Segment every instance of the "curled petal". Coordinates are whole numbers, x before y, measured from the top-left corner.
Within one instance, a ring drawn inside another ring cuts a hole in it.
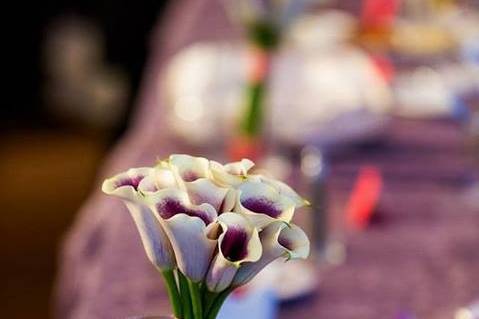
[[[241,161],[230,163],[223,165],[219,163],[214,161],[210,161],[210,169],[212,174],[215,181],[222,185],[228,185],[235,186],[243,182],[245,179],[249,170],[255,165],[251,160],[247,159],[242,159]]]
[[[310,244],[309,240],[307,236],[301,228],[293,224],[289,224],[284,226],[281,230],[278,237],[278,243],[281,247],[286,252],[288,260],[293,259],[305,259],[309,256],[310,248]]]
[[[181,180],[188,182],[192,182],[200,178],[206,178],[210,177],[209,166],[209,161],[205,158],[199,157],[195,157],[188,155],[180,154],[176,154],[169,157],[169,162],[171,167],[178,175]]]
[[[210,268],[206,280],[207,286],[210,291],[219,292],[224,290],[229,287],[239,266],[246,262],[252,262],[256,261],[261,257],[262,249],[257,229],[245,218],[239,214],[227,212],[219,216],[215,224],[210,225],[208,230],[211,237],[211,233],[218,234],[218,254],[216,255]]]
[[[190,201],[186,192],[175,189],[165,189],[157,192],[146,197],[157,217],[159,221],[164,227],[166,233],[172,245],[176,259],[178,267],[183,274],[195,282],[198,282],[204,279],[216,245],[216,240],[209,239],[206,234],[206,226],[212,222],[217,216],[215,209],[209,204],[194,205]]]
[[[193,204],[198,204],[207,203],[213,206],[218,213],[222,207],[228,192],[228,188],[223,188],[216,185],[210,180],[205,178],[201,178],[191,182],[185,183],[186,188],[189,196]]]
[[[171,242],[176,258],[178,267],[183,274],[195,282],[199,282],[203,280],[206,274],[216,246],[216,241],[208,238],[205,231],[206,227],[204,222],[201,219],[192,217],[185,214],[177,214],[172,217],[162,221],[165,225],[165,230]]]
[[[295,191],[288,185],[278,180],[260,175],[250,175],[251,179],[259,181],[268,185],[276,189],[277,192],[282,196],[288,197],[294,204],[296,208],[302,207],[310,204],[307,200],[303,198]]]
[[[138,186],[138,191],[139,191],[145,194],[149,193],[153,193],[165,188],[174,187],[178,186],[175,176],[171,169],[163,166],[159,166],[151,169],[151,173],[142,180],[141,181]]]
[[[279,219],[280,220],[288,222],[292,219],[294,213],[295,205],[288,197],[282,196],[276,189],[271,186],[261,182],[253,180],[249,180],[238,187],[239,194],[237,200],[236,211],[244,215],[254,224],[259,228],[262,228]]]
[[[152,212],[148,207],[130,202],[126,202],[126,205],[129,210],[132,217],[139,232],[143,246],[150,261],[160,270],[167,270],[175,268],[175,259],[173,249],[169,240],[162,226]]]
[[[219,212],[220,213],[233,211],[233,209],[236,204],[238,193],[237,189],[229,188],[225,196],[224,200],[220,209]]]
[[[209,224],[216,218],[217,214],[213,206],[207,203],[196,205],[192,204],[186,192],[172,188],[167,188],[147,196],[146,199],[149,202],[153,209],[161,218],[166,220],[172,218],[173,216],[181,214],[200,219],[205,225]]]
[[[105,180],[102,185],[102,191],[107,194],[119,197],[127,200],[134,201],[139,199],[138,190],[139,185],[144,178],[148,176],[152,172],[152,168],[143,167],[141,168],[132,168],[122,173],[118,174],[111,178]]]
[[[260,271],[271,262],[280,257],[284,257],[288,260],[293,259],[305,259],[309,255],[310,245],[308,238],[301,228],[293,224],[288,224],[278,221],[267,226],[259,235],[263,250],[262,256],[258,261],[245,263],[239,268],[235,276],[232,285],[237,286],[243,285],[248,282]]]

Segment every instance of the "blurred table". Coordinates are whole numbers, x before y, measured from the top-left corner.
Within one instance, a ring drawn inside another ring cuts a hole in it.
[[[364,231],[344,233],[347,257],[345,264],[325,270],[320,275],[320,286],[317,296],[310,301],[283,308],[280,318],[433,318],[438,319],[452,318],[457,309],[479,299],[479,212],[467,205],[465,193],[472,180],[471,157],[465,152],[463,131],[459,124],[451,121],[418,121],[394,119],[383,144],[374,146],[362,146],[334,158],[332,164],[332,174],[329,184],[331,197],[330,201],[334,224],[341,224],[344,207],[359,167],[364,164],[375,165],[381,170],[384,178],[384,188],[379,204],[379,219]],[[415,316],[400,317],[408,313]]]

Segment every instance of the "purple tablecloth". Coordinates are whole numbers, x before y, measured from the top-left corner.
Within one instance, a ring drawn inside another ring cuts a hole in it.
[[[453,311],[479,297],[479,214],[466,205],[462,195],[469,163],[463,151],[461,131],[457,125],[446,122],[421,122],[393,120],[382,150],[357,149],[334,159],[330,184],[330,208],[335,218],[340,218],[355,173],[362,163],[376,164],[383,170],[386,185],[379,205],[384,219],[365,232],[344,234],[348,249],[348,257],[345,264],[321,273],[322,278],[318,294],[314,299],[282,310],[281,318],[392,318],[402,309],[415,311],[419,318],[451,318]],[[61,268],[57,282],[56,313],[59,318],[123,318],[131,315],[168,313],[169,309],[159,276],[146,258],[133,222],[122,204],[101,194],[98,185],[80,212],[76,221],[66,238],[60,254]],[[219,39],[233,33],[217,0],[180,1],[176,0],[166,15],[166,20],[152,37],[152,53],[141,95],[138,102],[139,108],[129,131],[109,157],[98,180],[132,166],[150,165],[156,157],[183,150],[179,145],[168,143],[170,136],[163,126],[161,81],[163,68],[170,56],[192,41]]]
[[[350,232],[338,236],[344,238],[347,249],[347,261],[342,265],[320,273],[321,280],[318,294],[313,300],[284,309],[280,318],[400,318],[401,313],[412,313],[418,318],[451,319],[458,308],[479,299],[479,212],[467,203],[466,191],[471,179],[471,162],[464,150],[462,133],[459,125],[452,122],[442,121],[413,121],[394,119],[382,147],[356,149],[333,160],[332,174],[329,184],[331,212],[335,220],[341,219],[346,200],[353,183],[353,178],[361,165],[374,165],[381,169],[384,179],[384,189],[380,199],[378,210],[380,219],[363,232]]]

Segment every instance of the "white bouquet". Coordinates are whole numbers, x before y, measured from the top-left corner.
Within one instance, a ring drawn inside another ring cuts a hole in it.
[[[175,317],[179,319],[214,319],[228,294],[236,288],[247,283],[261,270],[272,261],[281,257],[288,260],[308,257],[310,248],[309,240],[302,229],[291,223],[296,208],[306,205],[306,201],[287,185],[279,181],[260,175],[247,174],[254,163],[246,159],[225,165],[200,157],[185,155],[171,155],[168,160],[161,161],[154,167],[133,168],[104,181],[101,189],[107,194],[121,198],[129,210],[137,227],[148,258],[157,269],[163,274]]]

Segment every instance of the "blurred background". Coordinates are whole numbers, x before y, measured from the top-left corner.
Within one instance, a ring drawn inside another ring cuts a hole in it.
[[[105,1],[59,0],[28,5],[31,13],[15,22],[16,27],[8,53],[12,66],[5,102],[0,112],[0,177],[12,183],[1,187],[0,202],[5,213],[0,219],[2,262],[1,270],[2,276],[1,300],[4,318],[48,318],[50,313],[52,288],[60,241],[73,220],[75,214],[90,190],[96,174],[108,149],[125,130],[141,79],[148,49],[148,41],[153,25],[161,15],[166,1]],[[15,12],[25,12],[22,3]]]
[[[104,1],[57,0],[30,8],[33,16],[19,20],[9,49],[13,69],[0,119],[0,201],[3,211],[0,218],[2,262],[1,314],[7,318],[52,318],[56,280],[69,280],[58,269],[66,255],[59,255],[65,236],[72,227],[77,235],[82,234],[78,211],[102,177],[133,165],[111,157],[131,158],[130,151],[140,155],[133,162],[149,164],[170,152],[186,152],[222,160],[250,157],[282,179],[291,181],[314,205],[297,222],[308,228],[315,249],[310,262],[287,271],[304,273],[304,280],[296,285],[285,278],[282,286],[272,284],[282,271],[279,266],[262,279],[260,287],[273,286],[282,305],[274,315],[283,318],[479,318],[479,33],[479,2],[472,0],[253,1]],[[71,312],[56,313],[59,318],[72,316]]]

